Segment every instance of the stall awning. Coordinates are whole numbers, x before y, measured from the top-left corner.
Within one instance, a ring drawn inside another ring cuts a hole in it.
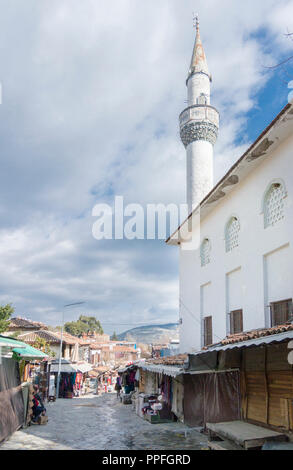
[[[17,343],[21,343],[15,340],[11,339],[8,337],[0,336],[0,347],[4,347],[13,349],[16,345]],[[25,348],[26,344],[24,343],[21,344],[23,345],[18,347]]]
[[[27,345],[23,348],[18,347],[13,349],[13,352],[18,356],[23,359],[29,359],[27,360],[34,359],[43,359],[48,358],[48,355],[41,351],[29,345]]]
[[[79,364],[74,364],[77,368],[79,372],[84,373],[88,372],[92,370],[92,366],[90,364],[86,363],[83,363]]]
[[[62,359],[60,372],[65,373],[74,373],[78,372],[78,369],[76,364],[73,364],[69,362],[63,360]],[[52,373],[58,373],[59,366],[59,362],[55,362],[51,364],[51,369],[50,369]]]
[[[239,348],[243,348],[262,345],[266,344],[277,343],[282,342],[288,340],[293,340],[293,331],[288,331],[277,334],[274,334],[251,339],[245,341],[241,341],[224,345],[216,345],[211,347],[206,350],[202,350],[191,354],[191,355],[195,356],[209,353],[217,351],[223,351],[231,349]]]
[[[11,352],[15,353],[17,357],[24,359],[30,360],[35,359],[43,359],[48,357],[48,355],[37,349],[21,341],[14,339],[8,337],[0,336],[0,347],[1,347],[7,350],[8,348]]]
[[[150,372],[159,373],[169,376],[176,378],[175,377],[184,373],[184,369],[180,366],[167,366],[163,364],[148,364],[143,362],[143,363],[138,364],[138,367],[144,370],[146,370]]]
[[[188,375],[192,371],[198,371],[203,374],[209,371],[217,371],[218,367],[218,353],[230,350],[239,350],[245,348],[261,346],[268,344],[278,343],[293,340],[293,330],[250,339],[244,341],[232,342],[228,344],[219,344],[212,346],[205,350],[202,350],[189,354],[189,363],[185,371]]]

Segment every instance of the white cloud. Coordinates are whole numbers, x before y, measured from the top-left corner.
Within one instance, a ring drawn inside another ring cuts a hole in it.
[[[116,0],[110,3],[103,0],[45,0],[41,2],[13,0],[9,3],[1,1],[0,44],[1,81],[3,85],[3,104],[0,108],[1,175],[0,202],[0,268],[1,302],[13,301],[18,313],[55,324],[60,320],[60,308],[70,300],[87,299],[86,310],[114,323],[162,320],[173,321],[178,318],[177,252],[160,242],[96,242],[91,235],[91,210],[96,202],[112,202],[113,194],[124,195],[127,202],[185,202],[185,151],[179,139],[178,116],[186,105],[185,81],[193,44],[192,13],[195,2],[171,0],[142,2],[138,0]],[[251,1],[243,3],[228,0],[197,1],[201,24],[202,36],[213,78],[213,103],[221,112],[221,128],[215,156],[215,173],[218,180],[249,144],[250,135],[239,139],[251,110],[257,106],[257,97],[269,76],[264,66],[275,62],[293,46],[283,35],[292,25],[293,12],[292,1]],[[67,314],[75,317],[81,312]]]

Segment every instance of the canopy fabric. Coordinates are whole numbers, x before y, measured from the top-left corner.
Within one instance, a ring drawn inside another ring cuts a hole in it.
[[[90,364],[86,363],[82,363],[80,364],[75,364],[76,368],[77,367],[79,372],[84,373],[88,372],[92,370],[92,366]]]
[[[167,366],[163,364],[148,364],[144,362],[138,364],[138,367],[144,370],[146,370],[150,372],[159,373],[175,378],[179,375],[184,374],[184,370],[183,370],[182,366]]]
[[[18,347],[13,349],[13,352],[23,359],[41,359],[48,358],[48,355],[41,351],[29,345],[25,345],[25,348],[20,348]]]
[[[12,338],[1,336],[0,337],[0,347],[10,348],[16,355],[17,356],[23,359],[43,359],[48,357],[48,355],[37,349],[21,341]]]
[[[6,439],[24,424],[24,404],[21,386],[19,368],[18,362],[14,360],[5,358],[1,358],[0,369],[0,442]]]
[[[77,365],[66,362],[65,364],[62,360],[60,371],[62,373],[74,373],[78,372],[78,370]],[[53,373],[58,373],[59,368],[59,364],[57,363],[53,363],[52,362],[50,371]]]
[[[13,348],[17,345],[20,348],[25,348],[26,344],[19,341],[17,341],[8,337],[0,336],[0,347],[4,347]]]

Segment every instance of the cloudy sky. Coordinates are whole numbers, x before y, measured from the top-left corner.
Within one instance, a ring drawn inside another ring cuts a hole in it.
[[[292,53],[293,43],[284,35],[293,29],[293,2],[285,0],[201,0],[111,0],[1,0],[0,31],[0,81],[2,85],[2,103],[0,107],[0,156],[1,160],[0,211],[0,303],[13,303],[16,314],[53,325],[60,324],[63,305],[77,301],[87,301],[82,309],[66,310],[66,320],[76,319],[81,313],[94,314],[101,320],[106,332],[121,331],[146,323],[176,322],[178,318],[178,254],[176,248],[168,247],[161,241],[97,241],[92,236],[92,207],[99,202],[112,204],[115,195],[123,195],[126,203],[185,203],[185,151],[179,139],[178,115],[186,106],[186,80],[195,34],[192,24],[193,10],[200,14],[201,34],[213,79],[212,102],[221,113],[221,130],[215,149],[215,183],[286,103],[288,92],[287,84],[293,77],[293,69],[288,66],[273,72],[266,67],[276,64]]]

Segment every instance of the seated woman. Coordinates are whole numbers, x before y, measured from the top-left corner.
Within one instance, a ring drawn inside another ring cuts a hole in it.
[[[35,422],[36,422],[38,417],[42,414],[45,415],[46,409],[43,403],[39,393],[39,387],[36,385],[34,385],[33,406],[32,408],[33,412],[33,416],[32,420]]]

